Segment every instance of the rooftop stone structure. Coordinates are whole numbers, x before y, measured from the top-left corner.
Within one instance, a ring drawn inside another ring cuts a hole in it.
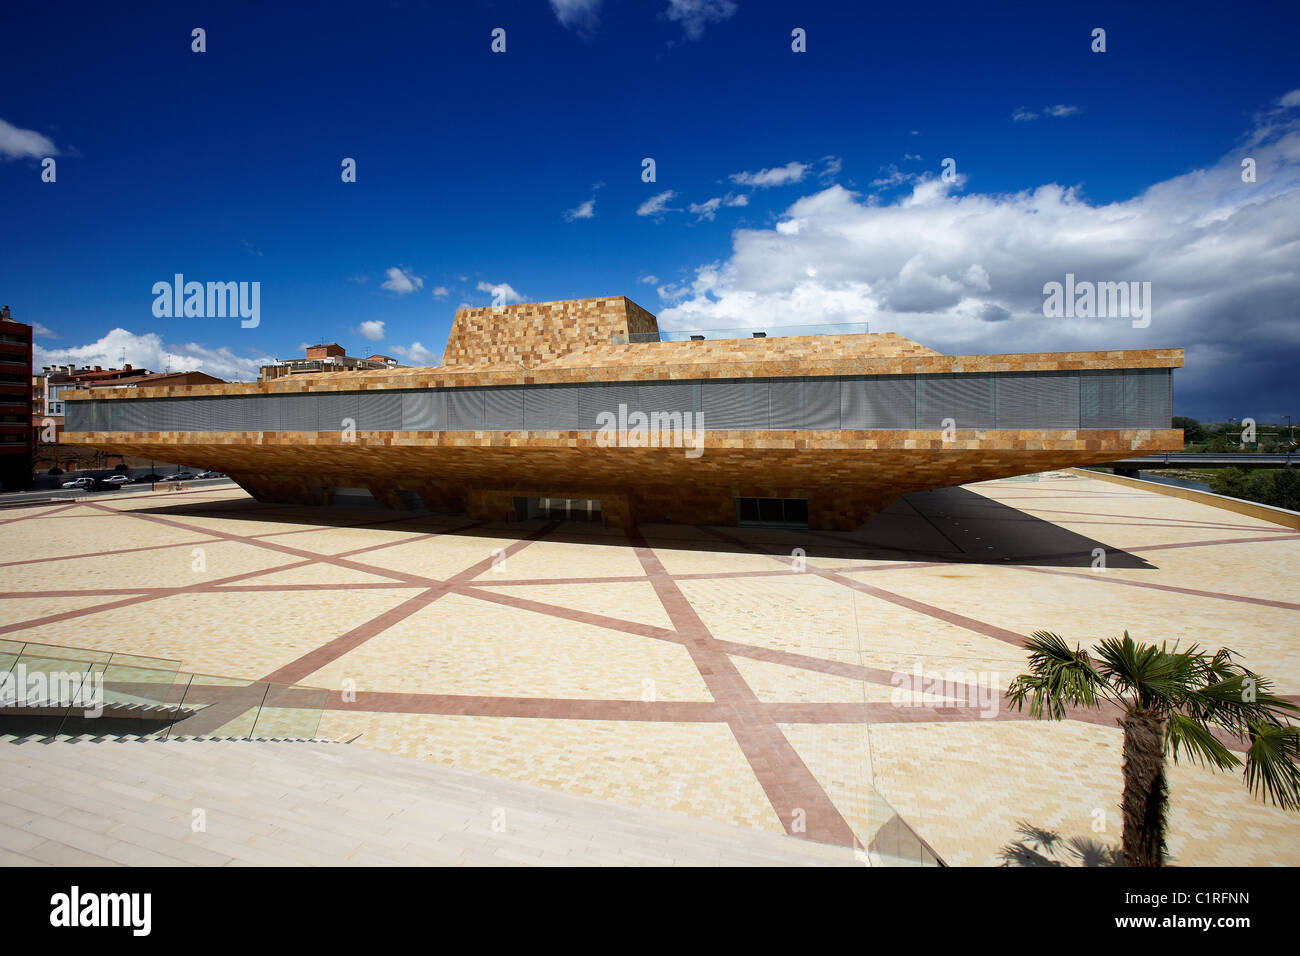
[[[87,391],[68,400],[66,442],[222,470],[262,502],[323,503],[354,498],[362,488],[387,508],[425,506],[494,521],[532,518],[557,501],[576,501],[614,527],[657,521],[707,524],[766,523],[848,531],[906,492],[1183,448],[1182,432],[1171,428],[1171,370],[1183,365],[1182,349],[946,356],[892,333],[789,336],[663,342],[654,316],[623,296],[459,310],[441,366],[308,374],[260,383]],[[703,429],[699,456],[675,443],[648,446],[634,431],[599,432],[611,416],[635,426],[637,411],[650,422],[689,422]]]

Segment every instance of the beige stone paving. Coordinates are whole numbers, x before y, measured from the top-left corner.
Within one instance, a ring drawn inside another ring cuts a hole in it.
[[[37,597],[0,599],[0,624],[8,625],[33,620],[66,612],[100,605],[114,598],[101,596],[71,596],[67,597]],[[30,636],[29,629],[19,629],[6,635],[3,639],[11,641],[40,641],[40,638]],[[66,628],[75,629],[78,625],[71,623],[61,626]]]
[[[16,566],[0,570],[4,586],[9,590],[59,590],[63,589],[187,587],[228,577],[285,565],[301,559],[232,542],[211,539],[193,544],[108,557],[94,556],[61,561]]]
[[[1106,573],[1125,579],[1239,595],[1247,595],[1300,605],[1300,583],[1290,571],[1300,566],[1300,539],[1292,539],[1197,548],[1172,549],[1144,554],[1145,559],[1157,566],[1155,570],[1109,567]],[[1242,537],[1251,537],[1248,531]]]
[[[783,724],[780,729],[864,843],[894,809],[950,863],[994,864],[1020,821],[1088,837],[1098,807],[1109,827],[1102,840],[1118,841],[1119,730],[1103,726],[978,720],[972,722]],[[326,711],[318,733],[439,763],[604,799],[780,832],[782,826],[726,724],[476,717]],[[206,573],[195,575],[189,542],[212,533],[255,535],[314,528],[269,540],[328,556],[373,545],[392,545],[354,558],[361,563],[444,580],[520,540],[520,526],[494,525],[430,538],[466,519],[440,516],[372,528],[321,527],[318,512],[299,508],[261,521],[238,488],[211,494],[96,498],[126,512],[147,511],[202,529],[201,533],[83,507],[8,525],[0,536],[0,562],[165,544],[166,550],[0,568],[4,590],[177,586],[295,562],[297,558],[247,544],[205,539]],[[452,594],[388,628],[304,681],[335,688],[350,676],[361,690],[641,701],[651,680],[658,701],[709,701],[709,692],[683,646]],[[1019,633],[1045,627],[1081,641],[1129,629],[1141,640],[1178,636],[1240,651],[1248,665],[1275,678],[1284,692],[1300,692],[1298,612],[995,566],[956,565],[845,572],[849,578]],[[253,577],[247,584],[334,584],[328,591],[188,593],[19,631],[9,638],[180,658],[185,669],[248,678],[262,676],[413,596],[413,588],[348,590],[347,583],[383,583],[384,577],[323,564]],[[955,677],[1001,690],[1023,667],[1024,652],[1006,643],[808,573],[677,582],[716,639],[890,671]],[[970,490],[1114,547],[1267,535],[1274,526],[1207,506],[1085,479],[986,482]],[[1237,775],[1174,767],[1170,849],[1181,864],[1300,863],[1300,818],[1253,802]],[[473,584],[501,594],[667,628],[672,625],[647,581],[600,585],[493,585],[498,580],[643,574],[633,550],[586,529],[578,538],[533,542],[507,558],[504,575],[486,568]],[[1143,552],[1153,569],[1110,569],[1115,577],[1300,602],[1295,576],[1300,540]],[[760,701],[785,703],[900,703],[894,687],[731,655],[730,659]],[[657,526],[641,529],[670,573],[682,574],[781,569],[772,558],[739,550],[694,527]],[[32,619],[116,599],[38,598],[0,600],[0,623]],[[928,523],[902,506],[876,518],[870,533],[892,529],[920,548],[948,547]],[[313,715],[268,708],[258,732],[302,733]],[[788,550],[812,539],[797,532],[733,532],[758,546]],[[808,558],[812,568],[898,562],[838,556]],[[223,501],[239,511],[219,517],[181,510]],[[1240,528],[1148,527],[1108,513],[1155,525],[1182,520]],[[349,513],[346,520],[383,520],[377,513]],[[949,698],[927,695],[915,707]]]
[[[861,724],[780,724],[780,729],[821,785],[852,830],[862,846],[869,846],[877,831],[893,814],[872,787],[872,758],[868,726]]]
[[[728,550],[731,546],[715,539],[703,539],[700,544],[710,550],[690,550],[661,546],[658,540],[647,535],[661,563],[668,572],[674,575],[745,571],[770,571],[781,568],[772,558],[765,555]]]
[[[876,787],[951,865],[991,865],[999,862],[999,851],[1017,837],[1016,828],[1021,821],[1069,836],[1084,836],[1117,846],[1122,825],[1117,811],[1123,784],[1119,766],[1121,731],[1077,722],[997,723],[875,725],[870,728]],[[1170,849],[1175,861],[1187,865],[1259,865],[1300,863],[1300,817],[1254,801],[1245,791],[1238,775],[1220,774],[1184,764],[1171,769]],[[1105,833],[1093,832],[1093,820],[1105,820]]]
[[[623,620],[671,630],[671,620],[659,601],[652,584],[648,581],[583,584],[502,586],[493,584],[494,573],[490,572],[475,580],[473,584],[491,592],[516,598],[591,612]]]
[[[945,607],[1024,635],[1040,630],[1054,631],[1071,642],[1091,646],[1105,637],[1120,637],[1126,629],[1138,641],[1197,643],[1215,649],[1225,645],[1238,652],[1252,669],[1274,678],[1283,692],[1300,693],[1300,616],[1296,611],[1236,603],[1176,593],[1103,584],[1075,577],[1047,576],[1011,567],[981,566],[961,571],[967,585],[959,594],[931,570],[887,572],[871,582],[913,599]],[[1043,591],[1050,588],[1050,604],[1042,600]]]
[[[475,583],[490,583],[495,579],[534,579],[619,576],[642,576],[644,572],[633,550],[628,547],[622,535],[609,534],[607,542],[594,533],[572,541],[536,541],[520,552],[508,556],[505,560],[477,578]],[[494,546],[502,546],[509,543],[509,539]]]
[[[452,533],[421,537],[376,551],[356,556],[356,560],[368,565],[441,580],[449,578],[482,561],[492,561],[495,552],[499,554],[519,540],[518,536],[511,537],[495,536],[477,529],[473,532]],[[356,539],[347,547],[364,547],[371,543],[378,543],[379,533],[350,530],[346,533]],[[294,546],[309,549],[321,547],[325,532],[295,536]],[[396,532],[383,532],[383,540],[390,540]],[[337,553],[345,548],[329,545],[334,549],[324,553]],[[515,556],[506,555],[509,563]]]
[[[184,670],[220,676],[260,678],[410,597],[409,590],[386,590],[286,592],[263,594],[252,592],[183,594],[87,615],[71,621],[25,629],[21,634],[28,640],[109,650],[122,650],[141,655],[180,659]]]
[[[464,770],[489,773],[566,792],[598,797],[627,805],[674,811],[777,833],[785,832],[727,727],[719,724],[566,720],[326,712],[321,733],[331,736],[365,732],[358,743]]]
[[[676,643],[613,631],[449,593],[305,679],[303,683],[339,687],[344,679],[354,679],[359,690],[459,695],[641,700],[648,694],[659,700],[711,700],[708,690],[684,647]]]
[[[368,572],[332,564],[316,563],[260,576],[247,583],[262,586],[315,585],[323,584],[334,585],[353,585],[357,584],[394,586],[402,583],[382,574]],[[301,558],[289,556],[285,559],[289,563],[299,562]],[[364,556],[358,556],[357,560],[364,561]]]
[[[172,528],[151,523],[125,521],[119,516],[78,508],[55,517],[37,518],[6,525],[0,531],[0,565],[37,557],[55,557],[183,543],[205,538],[204,533]],[[0,575],[7,575],[13,568],[0,568]]]
[[[963,657],[984,665],[975,669],[994,670],[992,663],[1021,653],[1005,643],[918,612],[853,592],[815,576],[791,574],[789,578],[730,579],[681,581],[679,585],[716,638],[771,649],[824,657],[838,662],[910,669],[916,659]],[[886,582],[872,578],[871,583],[884,586]]]

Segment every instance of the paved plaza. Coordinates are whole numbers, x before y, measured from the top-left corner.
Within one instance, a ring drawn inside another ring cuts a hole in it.
[[[911,494],[854,533],[649,525],[625,533],[582,522],[491,523],[454,516],[258,504],[238,488],[94,497],[0,511],[0,637],[180,660],[185,671],[330,688],[318,735],[467,771],[621,805],[849,847],[895,848],[913,839],[951,865],[992,865],[1031,828],[1111,846],[1119,844],[1120,733],[1111,714],[1081,714],[1057,724],[1006,711],[999,693],[1025,667],[1024,636],[1044,628],[1086,645],[1128,630],[1137,640],[1230,647],[1286,695],[1300,695],[1300,533],[1194,502],[1070,474],[1052,474]],[[1170,852],[1175,865],[1300,865],[1300,818],[1253,800],[1239,778],[1184,764],[1171,768]]]

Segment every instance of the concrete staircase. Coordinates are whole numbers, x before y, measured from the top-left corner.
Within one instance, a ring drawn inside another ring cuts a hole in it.
[[[631,808],[444,767],[365,748],[314,741],[142,739],[133,735],[40,737],[0,734],[0,865],[861,865],[867,858],[850,850],[663,812]]]

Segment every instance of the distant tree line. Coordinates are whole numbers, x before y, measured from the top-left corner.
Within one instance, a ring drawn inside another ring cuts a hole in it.
[[[1255,442],[1243,442],[1243,427],[1240,422],[1205,424],[1187,416],[1174,416],[1171,427],[1184,430],[1185,450],[1191,452],[1217,454],[1226,454],[1236,452],[1284,453],[1294,448],[1289,426],[1279,424],[1256,424],[1255,429]]]
[[[1262,470],[1251,473],[1235,467],[1227,467],[1210,478],[1210,486],[1215,493],[1300,512],[1300,471],[1294,468],[1286,468],[1274,470]]]

